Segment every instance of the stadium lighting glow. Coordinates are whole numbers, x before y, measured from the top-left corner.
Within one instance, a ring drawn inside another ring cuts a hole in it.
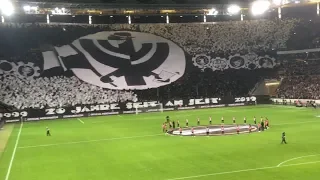
[[[31,9],[31,7],[27,5],[23,7],[24,11],[30,11]]]
[[[260,0],[253,2],[251,7],[251,11],[253,15],[260,15],[264,14],[268,9],[269,11],[270,3],[270,2],[266,0]]]
[[[37,11],[38,9],[38,7],[36,6],[32,6],[27,5],[23,6],[24,11],[28,12],[29,11]]]
[[[273,4],[277,5],[278,6],[282,4],[282,0],[273,0],[273,2],[272,0]]]
[[[231,15],[239,13],[241,9],[238,5],[230,5],[227,10],[230,15],[231,13]]]
[[[211,10],[210,8],[208,15],[217,15],[218,13],[218,11],[216,9],[212,8]]]
[[[8,0],[1,0],[0,3],[0,10],[3,15],[9,16],[13,14],[14,12],[14,7],[12,3],[13,2],[11,2]]]
[[[38,10],[38,7],[36,6],[32,6],[26,5],[24,6],[23,7],[23,8],[25,12],[36,11]]]

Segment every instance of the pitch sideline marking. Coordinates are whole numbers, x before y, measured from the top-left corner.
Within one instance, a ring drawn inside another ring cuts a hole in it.
[[[76,119],[81,122],[83,124],[85,123],[79,118]]]
[[[189,176],[176,178],[166,179],[169,180],[176,180],[189,179],[202,177],[213,176],[217,175],[230,174],[242,172],[254,171],[259,170],[272,169],[285,167],[296,166],[300,165],[313,164],[320,163],[320,161],[312,161],[314,162],[310,162],[300,163],[294,164],[284,165],[280,167],[276,166],[264,167],[259,168],[247,169],[233,171],[229,171],[217,173],[206,174],[193,176]]]
[[[12,166],[15,156],[18,145],[19,140],[20,138],[23,125],[23,122],[21,122],[19,131],[16,141],[13,152],[11,158],[7,172],[5,179],[6,180],[8,180],[10,175]]]
[[[50,144],[46,144],[30,146],[23,146],[17,148],[23,149],[30,148],[43,147],[52,146],[65,145],[74,144],[87,143],[92,142],[109,141],[115,140],[130,139],[141,138],[148,137],[152,137],[156,136],[165,135],[162,133],[160,134],[147,135],[139,136],[133,136],[125,137],[111,138],[101,139],[93,140],[81,141],[77,141],[62,143]]]
[[[277,165],[277,167],[280,167],[282,164],[295,160],[307,157],[318,156],[320,155],[320,154],[313,154],[315,155],[310,155],[297,157],[284,161]]]

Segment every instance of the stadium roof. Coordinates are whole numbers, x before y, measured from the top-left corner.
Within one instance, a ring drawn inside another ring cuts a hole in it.
[[[181,3],[177,3],[171,0],[146,0],[148,1],[140,0],[106,0],[109,2],[102,2],[99,0],[79,0],[67,1],[63,0],[33,1],[19,0],[21,1],[17,1],[17,4],[24,5],[22,4],[35,5],[40,6],[44,8],[49,8],[62,6],[67,7],[88,8],[86,7],[99,8],[111,8],[109,7],[118,8],[154,8],[152,9],[159,8],[212,8],[212,6],[221,6],[229,4],[225,2],[223,3],[212,1],[209,3],[198,3],[194,0],[189,0],[188,3],[182,3],[178,0],[177,1]],[[243,2],[239,3],[238,1],[238,5],[247,7],[248,3]]]
[[[238,0],[240,1],[234,0],[31,0],[33,1],[25,0],[18,0],[18,2],[39,2],[46,3],[44,2],[51,3],[78,3],[92,3],[111,4],[187,4],[223,4],[238,3],[236,4],[243,3],[248,3],[251,1],[249,0]]]
[[[23,7],[27,5],[27,6],[32,7],[37,7],[37,13],[28,12],[27,14],[53,14],[54,9],[63,9],[68,12],[62,14],[77,15],[97,15],[138,14],[150,15],[161,14],[208,14],[209,11],[213,9],[220,13],[217,15],[225,15],[228,7],[233,3],[239,5],[243,11],[247,11],[250,6],[251,0],[243,0],[237,3],[233,0],[226,1],[218,0],[148,0],[36,0],[30,1],[24,0],[20,0],[15,2],[15,6],[20,8],[20,13],[24,14]],[[288,2],[285,6],[300,6],[307,3],[315,3],[308,0],[303,0],[300,4],[296,4],[294,0],[287,0]]]

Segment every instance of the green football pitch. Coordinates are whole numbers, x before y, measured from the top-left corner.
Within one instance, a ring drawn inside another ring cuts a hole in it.
[[[210,180],[214,179],[233,180],[246,180],[251,179],[268,180],[272,179],[305,180],[314,180],[319,179],[320,171],[320,142],[319,138],[320,128],[320,110],[282,106],[268,106],[257,106],[207,109],[132,115],[110,116],[29,122],[22,124],[6,125],[4,130],[0,132],[0,142],[8,134],[7,130],[14,126],[5,148],[0,153],[0,180],[138,180]],[[199,136],[195,137],[187,136],[174,136],[163,134],[161,126],[168,114],[171,120],[180,120],[181,124],[185,124],[185,119],[189,119],[189,125],[195,126],[197,117],[200,117],[202,125],[208,124],[208,117],[212,116],[214,124],[220,124],[221,115],[225,117],[225,124],[231,124],[233,116],[237,117],[237,122],[242,124],[244,115],[248,118],[248,123],[252,123],[255,115],[260,122],[260,116],[267,117],[270,121],[270,129],[260,133],[220,136]],[[286,132],[288,144],[280,144],[282,131]],[[51,137],[46,137],[46,126],[51,129]]]

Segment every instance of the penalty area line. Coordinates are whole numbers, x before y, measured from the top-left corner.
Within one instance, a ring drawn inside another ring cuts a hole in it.
[[[291,164],[280,166],[279,167],[277,166],[264,167],[258,168],[246,169],[233,171],[229,171],[217,173],[205,174],[201,175],[189,176],[176,178],[166,179],[169,180],[178,180],[189,179],[205,177],[212,176],[228,174],[238,173],[243,172],[255,171],[258,170],[273,169],[285,167],[296,166],[302,165],[313,164],[320,163],[320,161],[314,161],[312,162],[307,162],[303,163]]]
[[[83,124],[85,123],[79,118],[76,119]]]
[[[11,170],[15,156],[18,145],[20,138],[23,125],[23,122],[21,122],[20,127],[16,141],[13,152],[11,158],[7,172],[5,179],[6,180],[8,180],[11,172]]]
[[[279,167],[284,164],[291,161],[304,158],[308,157],[319,156],[320,154],[313,154],[315,155],[310,155],[297,157],[284,161],[277,165],[277,167]]]

